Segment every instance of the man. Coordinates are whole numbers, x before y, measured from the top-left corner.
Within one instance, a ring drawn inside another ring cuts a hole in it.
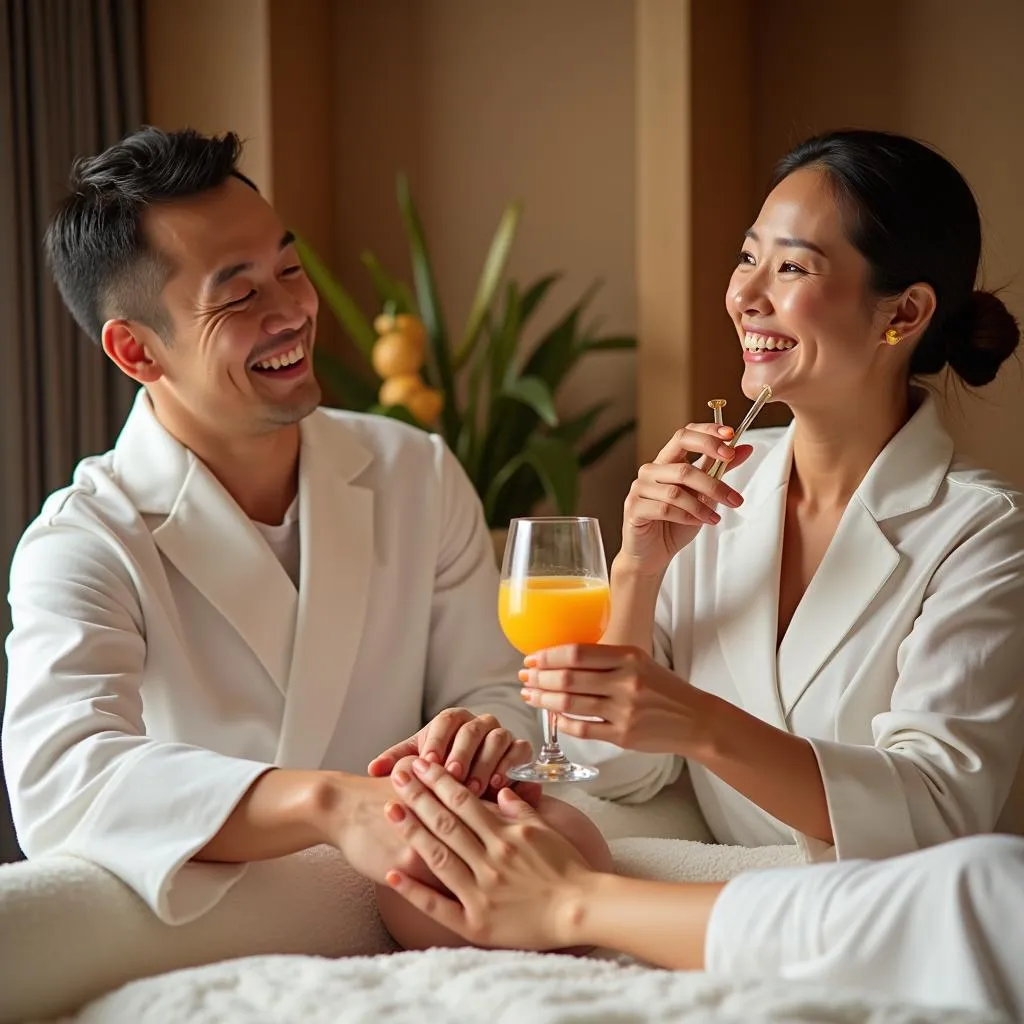
[[[239,140],[146,128],[75,168],[72,192],[53,218],[45,244],[62,297],[80,325],[142,390],[113,451],[81,462],[69,487],[51,496],[18,545],[11,570],[8,696],[3,738],[4,761],[19,840],[29,857],[56,850],[93,860],[123,879],[167,922],[184,922],[207,910],[242,873],[244,863],[331,842],[361,871],[378,881],[400,849],[381,812],[391,788],[386,776],[400,757],[416,753],[442,763],[479,793],[501,786],[511,766],[529,760],[535,716],[519,701],[515,657],[496,625],[496,568],[478,500],[454,458],[437,438],[385,419],[324,410],[311,366],[318,301],[279,216],[237,169]]]

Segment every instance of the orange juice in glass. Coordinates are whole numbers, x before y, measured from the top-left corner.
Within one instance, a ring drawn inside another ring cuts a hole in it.
[[[504,633],[515,648],[525,654],[565,644],[599,642],[607,626],[610,609],[609,585],[606,581],[591,577],[550,575],[528,577],[518,583],[508,580],[501,581],[499,596],[499,617]]]
[[[524,655],[566,644],[599,642],[607,626],[611,608],[606,564],[598,520],[584,517],[515,518],[510,525],[503,562],[499,598],[499,620],[507,639]],[[598,768],[572,763],[558,745],[557,715],[543,711],[544,744],[535,762],[509,771],[509,777],[521,781],[554,782],[588,781],[598,776]]]

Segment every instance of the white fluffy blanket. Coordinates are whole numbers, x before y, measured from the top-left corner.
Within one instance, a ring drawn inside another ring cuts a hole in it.
[[[377,916],[370,888],[333,851],[325,848],[253,867],[220,905],[197,922],[175,929],[160,924],[130,891],[99,868],[65,856],[0,868],[0,1022],[53,1019],[82,1024],[336,1024],[341,1022],[535,1024],[649,1024],[656,1022],[834,1022],[838,1024],[957,1024],[987,1020],[974,1014],[914,1010],[878,997],[830,992],[787,983],[741,984],[704,975],[658,971],[606,954],[585,959],[517,953],[456,950],[397,954]],[[706,829],[683,784],[639,808],[599,802],[578,789],[558,794],[588,811],[609,838],[618,871],[640,877],[696,881],[728,878],[745,869],[795,863],[794,848],[747,849],[709,845]]]
[[[987,1018],[967,1012],[927,1010],[902,1006],[882,997],[787,983],[738,983],[697,973],[672,972],[564,956],[470,950],[439,950],[426,952],[331,960],[308,957],[269,956],[235,961],[132,983],[117,993],[97,1001],[74,1018],[75,1024],[184,1024],[384,1024],[699,1024],[977,1024]]]

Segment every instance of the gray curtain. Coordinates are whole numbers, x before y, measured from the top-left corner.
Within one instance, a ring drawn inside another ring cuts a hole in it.
[[[140,125],[143,115],[140,0],[3,0],[0,18],[0,366],[0,573],[5,594],[11,553],[24,526],[35,516],[45,495],[68,482],[75,463],[85,455],[109,449],[126,415],[133,389],[96,346],[81,334],[62,304],[43,262],[41,239],[51,212],[64,193],[73,158],[96,153]],[[6,788],[0,785],[0,862],[18,857],[6,803]],[[6,636],[10,627],[7,600],[0,601],[0,634]],[[0,679],[6,688],[6,657],[0,653]]]

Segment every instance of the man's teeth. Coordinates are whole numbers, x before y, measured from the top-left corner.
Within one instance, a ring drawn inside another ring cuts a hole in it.
[[[271,357],[270,359],[261,361],[254,364],[255,368],[264,369],[278,369],[292,365],[300,361],[303,357],[303,348],[301,344],[283,355]]]
[[[797,342],[790,339],[747,332],[744,337],[743,342],[744,349],[750,351],[779,350],[787,350],[796,346]]]

